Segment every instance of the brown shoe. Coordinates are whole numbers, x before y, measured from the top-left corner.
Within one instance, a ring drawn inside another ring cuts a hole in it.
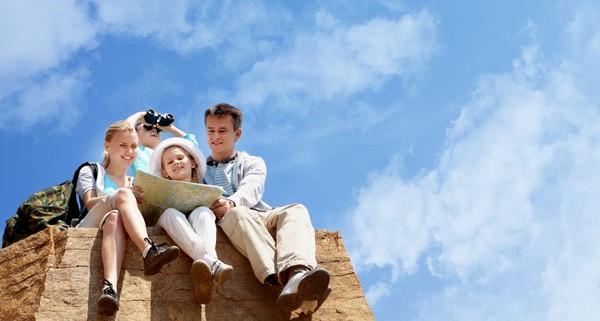
[[[329,287],[330,276],[326,269],[317,268],[310,271],[297,273],[291,276],[289,280],[283,289],[277,300],[277,304],[288,311],[293,311],[301,307],[305,301],[321,301],[321,304],[328,295],[327,291]],[[317,310],[315,308],[311,313]]]
[[[213,277],[209,267],[203,260],[197,260],[193,262],[190,272],[190,274],[194,288],[196,299],[199,303],[203,304],[207,304],[212,300],[213,284]]]

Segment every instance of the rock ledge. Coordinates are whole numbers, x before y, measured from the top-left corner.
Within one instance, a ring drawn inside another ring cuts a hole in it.
[[[127,245],[127,251],[117,288],[121,305],[117,315],[106,319],[97,314],[96,302],[101,290],[102,270],[100,251],[101,235],[98,229],[69,229],[65,231],[52,227],[1,250],[0,257],[0,320],[130,320],[331,320],[375,320],[351,263],[339,233],[322,230],[316,230],[317,261],[319,265],[329,270],[332,275],[331,285],[333,292],[319,310],[309,317],[287,313],[276,306],[275,300],[281,288],[263,286],[255,279],[248,261],[237,252],[219,228],[217,239],[217,252],[221,260],[235,267],[232,277],[224,286],[216,287],[211,304],[201,305],[195,302],[189,272],[192,260],[182,252],[177,260],[165,266],[162,272],[151,277],[143,276],[143,262],[140,254],[130,240]],[[148,233],[156,243],[172,242],[161,228],[148,228]]]

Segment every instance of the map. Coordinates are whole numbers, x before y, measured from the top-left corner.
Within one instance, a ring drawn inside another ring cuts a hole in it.
[[[141,187],[144,192],[144,199],[138,206],[146,222],[146,226],[154,226],[162,212],[168,208],[173,208],[178,210],[187,215],[196,208],[202,206],[210,207],[212,203],[220,198],[224,190],[219,186],[201,184],[186,182],[175,181],[156,176],[146,172],[137,170],[134,185]]]

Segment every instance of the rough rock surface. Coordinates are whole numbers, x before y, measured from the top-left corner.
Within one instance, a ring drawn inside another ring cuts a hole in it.
[[[319,265],[329,270],[332,276],[331,285],[333,291],[321,308],[310,317],[282,311],[274,302],[281,288],[262,286],[253,275],[248,261],[237,252],[219,228],[218,233],[217,251],[221,260],[234,266],[233,276],[225,285],[215,288],[212,303],[199,305],[194,299],[189,271],[192,261],[183,252],[177,260],[166,265],[160,274],[149,277],[143,276],[143,263],[141,255],[132,242],[128,240],[127,251],[117,288],[119,293],[120,309],[114,317],[104,318],[97,314],[96,302],[101,291],[102,269],[100,252],[101,234],[97,229],[70,229],[62,232],[53,227],[45,230],[0,251],[0,320],[169,320],[375,320],[360,283],[354,271],[339,232],[316,230],[317,260]],[[149,228],[148,233],[156,243],[172,242],[161,228]]]

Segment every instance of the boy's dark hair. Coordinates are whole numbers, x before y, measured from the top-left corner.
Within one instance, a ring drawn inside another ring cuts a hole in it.
[[[242,123],[243,116],[241,110],[229,104],[225,103],[220,103],[208,108],[205,112],[204,121],[206,127],[206,121],[207,117],[211,115],[219,117],[219,118],[227,115],[231,116],[233,123],[234,131],[241,127]]]

